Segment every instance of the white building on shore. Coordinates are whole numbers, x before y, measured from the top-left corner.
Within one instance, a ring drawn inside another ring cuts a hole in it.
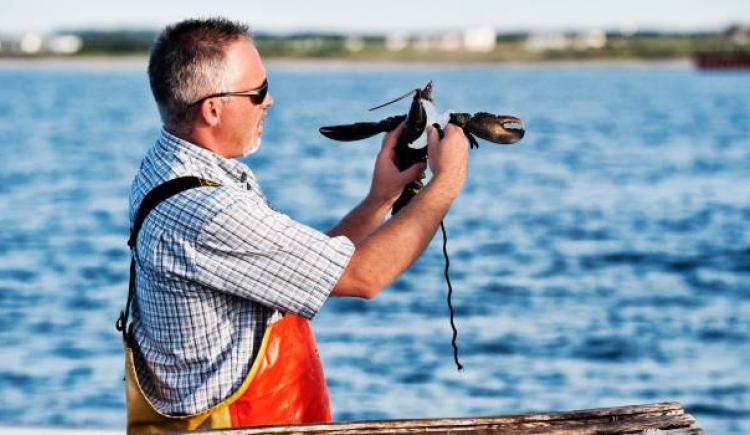
[[[0,56],[17,56],[52,55],[71,55],[80,51],[83,46],[83,41],[79,36],[67,34],[52,34],[48,35],[35,33],[25,33],[25,34],[9,36],[0,35]]]
[[[606,33],[602,30],[597,29],[579,33],[565,33],[559,32],[537,33],[531,34],[526,38],[525,46],[528,50],[533,51],[563,50],[572,48],[577,50],[600,49],[604,47],[607,42],[607,38]]]
[[[483,27],[474,28],[465,30],[463,34],[463,45],[467,51],[478,52],[490,52],[495,49],[497,42],[497,33],[494,27],[490,26],[481,26]]]
[[[483,26],[462,31],[445,31],[414,34],[410,34],[403,32],[398,32],[387,35],[385,41],[386,48],[391,51],[399,51],[410,47],[420,51],[443,51],[450,52],[459,51],[488,52],[495,49],[497,36],[496,30],[491,26]]]

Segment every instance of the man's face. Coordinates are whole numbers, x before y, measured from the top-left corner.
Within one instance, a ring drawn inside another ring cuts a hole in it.
[[[273,104],[273,99],[269,91],[261,104],[254,104],[249,97],[238,96],[230,97],[225,101],[221,118],[221,134],[225,157],[233,158],[243,156],[260,145],[260,137],[263,132],[263,125],[268,109]],[[227,59],[230,70],[230,91],[235,92],[249,91],[260,87],[266,79],[266,72],[258,52],[250,40],[244,38],[232,44],[227,49]]]

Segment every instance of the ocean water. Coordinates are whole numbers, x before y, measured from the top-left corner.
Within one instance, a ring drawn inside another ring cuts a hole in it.
[[[711,434],[750,434],[750,73],[702,73],[685,65],[499,66],[270,63],[267,70],[275,103],[268,117],[261,152],[244,160],[256,173],[270,200],[282,211],[321,230],[331,227],[366,194],[380,138],[340,144],[318,135],[318,126],[380,118],[406,111],[407,101],[371,114],[366,109],[433,79],[439,108],[514,114],[526,120],[527,136],[513,147],[483,143],[471,153],[469,180],[446,219],[462,373],[453,364],[439,234],[414,266],[373,301],[330,300],[314,323],[329,383],[336,420],[489,415],[577,409],[675,400],[681,402]],[[129,256],[126,246],[128,185],[160,126],[141,62],[111,63],[0,63],[0,413],[0,426],[124,427],[123,364],[119,336],[112,325],[125,299]]]

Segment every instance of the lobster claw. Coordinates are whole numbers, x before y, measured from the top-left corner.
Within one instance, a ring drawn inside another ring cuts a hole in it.
[[[519,118],[513,116],[501,115],[496,115],[484,112],[480,112],[473,115],[466,125],[466,130],[479,137],[488,141],[500,144],[512,144],[517,142],[524,137],[525,131],[523,121]]]
[[[463,128],[468,137],[470,134],[491,142],[501,144],[512,144],[517,142],[525,135],[525,130],[521,119],[513,116],[501,115],[496,115],[485,112],[478,112],[473,115],[466,113],[451,113],[450,118],[450,122],[458,126]],[[472,143],[472,137],[469,140],[473,147],[477,144],[475,139]]]
[[[390,117],[378,122],[361,122],[357,123],[322,127],[318,130],[321,134],[331,139],[339,141],[354,141],[368,138],[381,133],[390,131],[394,129],[405,119],[405,115]]]

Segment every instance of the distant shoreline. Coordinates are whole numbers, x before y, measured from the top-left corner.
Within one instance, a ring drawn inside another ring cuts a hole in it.
[[[352,59],[342,58],[323,58],[269,57],[264,61],[269,68],[338,69],[365,69],[422,68],[442,66],[449,68],[494,68],[498,67],[517,68],[595,68],[622,67],[626,68],[675,67],[683,68],[692,66],[691,58],[681,58],[664,60],[640,59],[605,59],[565,60],[514,61],[492,62],[444,60],[427,61],[381,60]],[[82,67],[105,70],[113,68],[120,70],[126,69],[145,70],[148,60],[147,56],[84,56],[64,57],[0,58],[0,69],[10,69],[35,67],[44,68],[76,69]]]

